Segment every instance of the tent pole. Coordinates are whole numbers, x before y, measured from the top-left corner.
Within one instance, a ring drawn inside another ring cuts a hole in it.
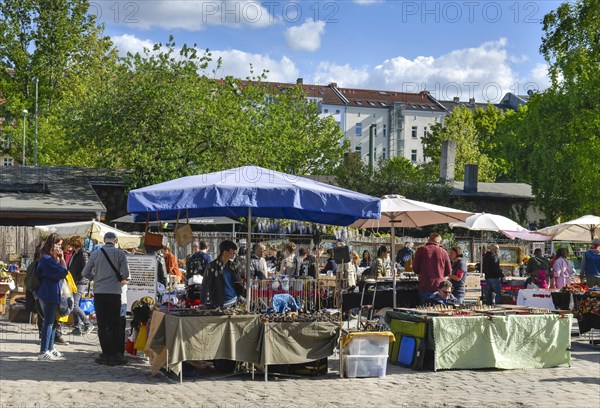
[[[252,210],[250,206],[248,209],[247,231],[246,250],[246,287],[247,291],[246,294],[247,310],[250,311],[251,299],[251,279],[250,274],[251,252],[251,232],[252,214]]]
[[[390,221],[391,225],[391,250],[390,259],[392,267],[393,285],[393,309],[396,309],[396,280],[395,249],[395,217],[391,217]]]

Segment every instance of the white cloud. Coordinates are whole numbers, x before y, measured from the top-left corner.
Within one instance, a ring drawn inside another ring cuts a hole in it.
[[[224,77],[229,75],[243,79],[250,76],[250,63],[256,76],[265,70],[270,70],[267,74],[267,80],[277,82],[295,82],[299,75],[299,71],[292,60],[285,56],[278,60],[273,59],[267,55],[249,53],[238,50],[228,50],[226,51],[212,51],[214,59],[221,57],[223,62],[221,68],[216,74],[217,77]]]
[[[299,71],[292,60],[285,56],[282,57],[278,60],[262,54],[253,54],[238,50],[211,50],[213,62],[209,64],[206,72],[210,73],[217,68],[217,60],[222,57],[222,65],[216,72],[215,77],[220,78],[227,76],[232,76],[244,79],[249,76],[262,74],[263,70],[268,70],[267,76],[267,80],[277,82],[295,82],[299,76]],[[127,35],[113,36],[112,40],[118,49],[120,55],[124,55],[128,52],[134,54],[138,52],[142,53],[143,47],[152,50],[155,44],[150,40],[143,40],[131,35]],[[252,75],[250,65],[252,65],[253,74]],[[198,51],[204,53],[203,48]]]
[[[347,64],[345,65],[338,65],[328,62],[320,62],[314,75],[314,83],[323,84],[327,84],[333,82],[337,83],[341,87],[350,87],[359,88],[365,86],[369,78],[369,74],[366,70],[354,69]]]
[[[99,20],[108,24],[125,24],[132,28],[144,29],[161,28],[168,30],[181,29],[192,31],[198,31],[210,25],[221,25],[255,27],[260,28],[276,23],[276,17],[272,14],[256,0],[199,0],[189,1],[156,0],[152,1],[134,2],[116,6],[109,2],[93,2],[89,12],[99,17]],[[116,11],[115,7],[120,7]]]
[[[502,38],[497,41],[486,42],[477,47],[454,50],[438,57],[428,56],[420,56],[410,60],[400,56],[385,61],[373,69],[370,78],[371,86],[408,91],[415,91],[426,89],[439,99],[446,100],[458,95],[462,100],[474,97],[479,101],[498,101],[514,84],[516,75],[510,65],[510,59],[506,48],[507,40]]]
[[[308,51],[312,52],[320,48],[321,44],[321,37],[325,31],[325,22],[319,20],[315,21],[311,18],[309,18],[301,25],[288,28],[285,33],[286,40],[289,47],[295,50]]]
[[[548,65],[545,63],[538,63],[529,73],[527,80],[523,87],[527,89],[532,89],[535,91],[540,91],[544,90],[550,86],[551,82],[548,71]]]

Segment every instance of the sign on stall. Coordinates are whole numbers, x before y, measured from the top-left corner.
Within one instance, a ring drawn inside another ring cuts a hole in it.
[[[157,276],[157,260],[155,255],[134,255],[127,257],[130,274],[127,293],[127,301],[128,303],[127,310],[131,312],[131,306],[133,302],[140,299],[145,296],[150,296],[154,299],[156,299],[157,289],[156,290]]]

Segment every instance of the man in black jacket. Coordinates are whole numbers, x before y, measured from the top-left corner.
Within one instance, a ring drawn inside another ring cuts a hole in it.
[[[499,246],[494,244],[490,246],[490,250],[487,251],[484,256],[482,265],[485,278],[487,284],[484,290],[484,300],[486,305],[492,305],[492,291],[495,295],[495,304],[501,304],[502,302],[501,289],[502,279],[504,275],[500,266],[498,256]]]
[[[227,240],[221,243],[219,247],[220,252],[217,258],[210,263],[205,271],[202,286],[201,299],[201,303],[205,305],[209,304],[216,307],[233,307],[237,302],[239,297],[244,294],[244,285],[233,261],[236,255],[237,247],[234,242]]]

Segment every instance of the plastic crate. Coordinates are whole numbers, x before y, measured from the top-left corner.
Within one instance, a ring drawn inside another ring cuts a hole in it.
[[[375,335],[363,335],[359,337],[353,337],[349,344],[344,349],[344,354],[363,356],[377,356],[389,353],[389,339],[387,336]]]
[[[385,377],[386,373],[388,356],[386,355],[373,356],[351,355],[344,355],[344,370],[346,377],[350,378],[365,377]]]

